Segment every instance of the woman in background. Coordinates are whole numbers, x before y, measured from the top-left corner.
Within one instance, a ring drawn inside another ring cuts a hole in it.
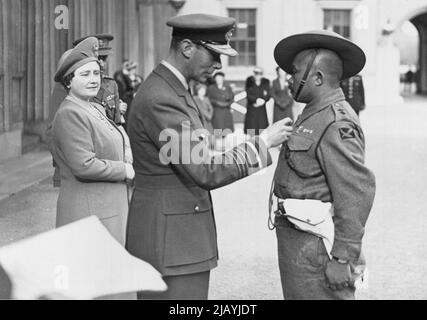
[[[214,84],[210,85],[207,91],[207,95],[214,109],[212,120],[212,125],[214,130],[222,130],[221,134],[216,135],[223,138],[228,134],[234,132],[234,126],[233,117],[231,111],[231,105],[234,101],[234,94],[230,86],[224,83],[225,75],[223,72],[217,72],[214,76]]]
[[[128,211],[128,193],[127,182],[133,179],[135,174],[132,165],[132,156],[130,148],[126,148],[128,138],[125,132],[119,129],[114,122],[107,118],[103,107],[90,100],[97,95],[100,88],[101,78],[100,66],[97,57],[98,40],[93,37],[89,37],[74,48],[59,66],[55,76],[55,81],[63,84],[69,94],[62,103],[54,118],[52,128],[52,139],[50,148],[55,161],[60,168],[61,178],[60,192],[58,197],[56,226],[59,227],[77,220],[93,215],[97,216],[115,239],[121,244],[125,245],[125,235]]]
[[[271,89],[269,80],[263,77],[263,72],[261,68],[257,67],[254,70],[254,75],[247,78],[246,82],[247,104],[247,111],[244,123],[244,133],[252,136],[259,135],[262,129],[268,128],[268,120],[266,108],[266,104],[271,96]]]

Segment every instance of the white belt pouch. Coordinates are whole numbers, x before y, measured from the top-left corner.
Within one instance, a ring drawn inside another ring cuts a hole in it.
[[[323,242],[330,259],[332,258],[331,254],[334,238],[334,224],[332,218],[333,213],[331,203],[327,203],[315,200],[284,199],[284,206],[286,213],[285,215],[291,223],[295,225],[295,227],[303,231],[308,232],[322,238]]]

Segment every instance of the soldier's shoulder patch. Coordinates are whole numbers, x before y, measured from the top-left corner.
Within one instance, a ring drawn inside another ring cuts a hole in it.
[[[354,129],[350,127],[342,127],[338,129],[340,130],[339,131],[341,139],[343,140],[356,138],[356,133]]]

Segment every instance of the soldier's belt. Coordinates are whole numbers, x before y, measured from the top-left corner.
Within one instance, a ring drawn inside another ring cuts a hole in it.
[[[332,217],[333,215],[332,207],[331,203],[327,203],[316,200],[283,199],[282,199],[279,199],[279,207],[275,214],[284,216],[298,229],[315,235],[321,238],[324,244],[330,258],[334,239],[334,225]]]

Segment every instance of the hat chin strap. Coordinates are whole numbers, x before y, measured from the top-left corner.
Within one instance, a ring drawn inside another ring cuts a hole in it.
[[[311,56],[310,59],[309,63],[308,63],[303,77],[301,81],[300,82],[297,92],[295,96],[295,98],[296,102],[302,90],[306,83],[306,81],[313,65],[318,53],[318,49],[314,49],[314,51]]]

